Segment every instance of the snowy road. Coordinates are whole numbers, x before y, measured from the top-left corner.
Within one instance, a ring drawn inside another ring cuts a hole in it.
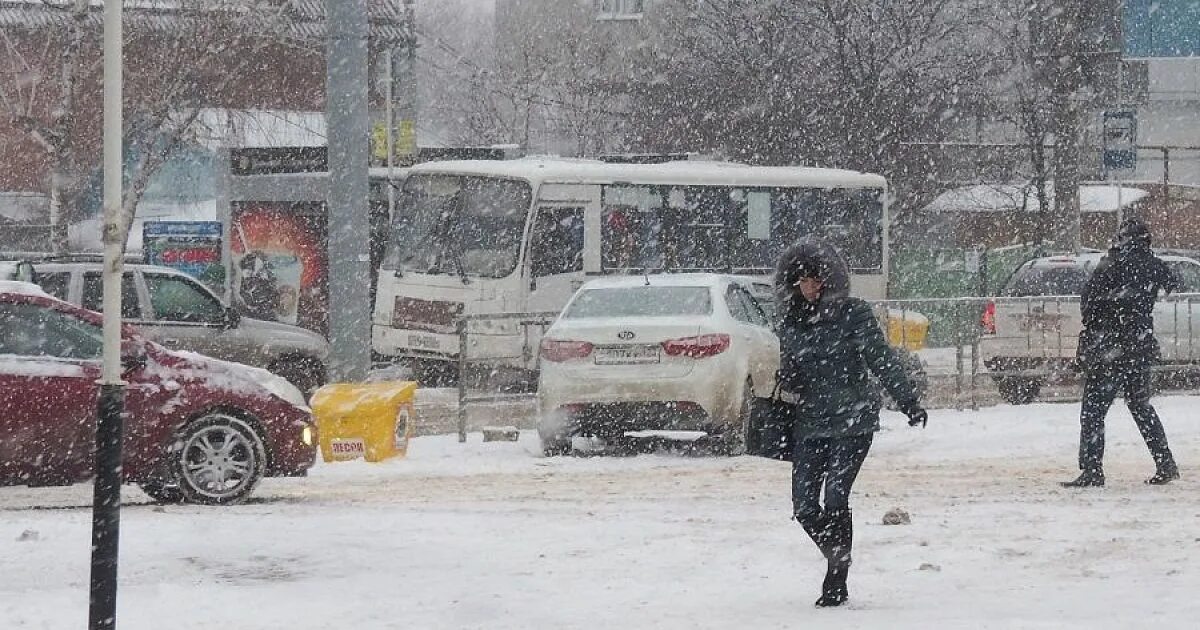
[[[1200,418],[1196,398],[1165,398],[1159,404],[1185,479],[1162,489],[1141,484],[1153,467],[1123,407],[1109,419],[1108,489],[1070,492],[1055,484],[1073,475],[1078,404],[997,407],[977,412],[935,411],[925,432],[905,428],[898,416],[888,417],[856,489],[856,555],[849,610],[813,610],[822,570],[820,557],[788,515],[788,466],[749,458],[725,459],[670,456],[541,458],[528,434],[517,444],[456,443],[452,437],[417,438],[406,461],[319,466],[307,480],[269,480],[252,504],[220,509],[135,505],[124,511],[119,626],[124,629],[520,628],[1064,628],[1193,627],[1200,611]],[[4,628],[79,628],[86,612],[90,486],[48,489],[0,488],[0,626]],[[912,513],[911,526],[882,526],[881,515],[894,506]],[[128,501],[146,501],[130,488]]]

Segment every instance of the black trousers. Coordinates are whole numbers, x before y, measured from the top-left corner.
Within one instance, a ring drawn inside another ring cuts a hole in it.
[[[1117,394],[1121,393],[1150,452],[1158,469],[1174,470],[1176,464],[1169,448],[1163,425],[1150,401],[1151,379],[1150,363],[1146,361],[1119,361],[1091,367],[1086,371],[1081,410],[1081,429],[1079,455],[1079,468],[1085,471],[1101,472],[1105,446],[1105,417]]]
[[[794,518],[802,522],[828,512],[847,510],[849,506],[849,496],[854,482],[873,442],[873,433],[866,434],[839,438],[809,439],[799,441],[795,446],[793,456],[792,489]]]

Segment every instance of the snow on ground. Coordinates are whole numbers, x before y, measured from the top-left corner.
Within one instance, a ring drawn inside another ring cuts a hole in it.
[[[229,508],[155,507],[131,487],[122,519],[120,629],[532,628],[1069,628],[1192,628],[1200,614],[1200,430],[1193,397],[1162,398],[1160,406],[1184,479],[1161,489],[1141,484],[1153,467],[1127,412],[1118,407],[1109,419],[1108,488],[1086,491],[1061,489],[1056,483],[1074,475],[1078,404],[1042,404],[967,412],[935,411],[926,430],[908,429],[899,416],[889,415],[855,489],[856,555],[848,610],[813,609],[823,568],[818,553],[789,518],[788,465],[754,459],[668,456],[542,458],[527,431],[518,443],[483,443],[477,433],[463,446],[450,435],[414,439],[407,460],[317,466],[308,479],[268,480],[249,504]],[[82,628],[87,608],[90,486],[0,490],[0,628]],[[911,526],[883,526],[881,516],[895,506],[912,513]]]

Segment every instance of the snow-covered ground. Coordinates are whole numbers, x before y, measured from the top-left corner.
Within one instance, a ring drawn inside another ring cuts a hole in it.
[[[1078,404],[995,407],[976,412],[935,411],[926,431],[907,429],[899,416],[889,415],[855,489],[856,551],[848,610],[813,609],[823,568],[821,558],[789,516],[788,465],[749,458],[703,458],[674,456],[541,458],[530,434],[517,443],[482,443],[476,433],[465,446],[442,436],[415,439],[407,459],[378,464],[319,465],[308,479],[268,481],[250,504],[229,508],[155,507],[131,487],[123,517],[119,625],[122,629],[535,628],[1193,628],[1200,611],[1200,425],[1195,398],[1164,398],[1159,403],[1184,479],[1161,489],[1141,484],[1153,467],[1127,412],[1120,407],[1110,416],[1107,489],[1072,492],[1056,485],[1074,474]],[[87,602],[90,486],[42,489],[0,488],[0,628],[82,628]],[[881,516],[895,506],[912,513],[911,526],[883,526]]]

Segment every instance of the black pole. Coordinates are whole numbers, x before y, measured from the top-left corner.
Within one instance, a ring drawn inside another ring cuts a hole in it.
[[[95,447],[95,468],[90,589],[89,630],[114,630],[116,626],[116,608],[118,569],[119,531],[122,477],[121,473],[124,395],[124,385],[101,384],[100,389]]]

